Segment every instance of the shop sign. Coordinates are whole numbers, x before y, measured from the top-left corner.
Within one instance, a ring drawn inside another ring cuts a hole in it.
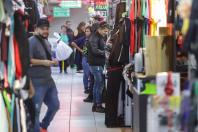
[[[54,7],[53,10],[53,16],[56,17],[69,17],[70,15],[70,9],[67,9],[58,7]]]
[[[60,7],[65,8],[81,8],[82,6],[82,1],[81,0],[77,0],[75,1],[61,1],[59,5]]]
[[[95,5],[95,10],[98,11],[104,11],[108,10],[108,7],[107,2],[96,2]]]

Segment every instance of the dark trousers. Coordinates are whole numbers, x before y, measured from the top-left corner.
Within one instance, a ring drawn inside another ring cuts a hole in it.
[[[107,75],[108,75],[107,85],[106,106],[105,104],[106,108],[105,119],[105,124],[108,126],[112,126],[117,124],[117,120],[118,106],[118,101],[119,93],[122,81],[123,81],[122,70],[121,68],[120,70],[112,71],[108,71]]]
[[[65,61],[59,61],[59,66],[61,74],[63,72],[67,72],[67,68],[69,64],[68,65],[68,60],[63,60]],[[64,63],[64,64],[63,65],[63,63]]]

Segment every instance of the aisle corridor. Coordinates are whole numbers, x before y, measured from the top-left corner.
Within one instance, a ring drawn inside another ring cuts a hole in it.
[[[119,129],[121,128],[108,129],[104,124],[104,114],[97,113],[93,113],[91,110],[92,104],[90,103],[84,103],[83,100],[87,95],[83,93],[82,74],[75,73],[75,72],[70,70],[68,74],[59,74],[59,72],[57,68],[53,68],[53,77],[55,81],[58,88],[60,103],[60,109],[55,117],[48,130],[50,132],[131,132],[133,131],[129,128]],[[43,117],[46,110],[46,107],[43,105],[41,112],[41,117]]]

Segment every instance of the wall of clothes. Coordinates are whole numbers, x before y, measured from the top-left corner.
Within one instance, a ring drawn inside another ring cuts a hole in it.
[[[0,3],[0,118],[0,132],[32,132],[34,123],[34,106],[31,100],[33,89],[30,78],[29,79],[27,71],[30,65],[29,50],[28,37],[34,29],[35,25],[40,17],[38,9],[38,3],[33,0],[1,0]],[[43,0],[39,2],[44,2]]]
[[[121,122],[119,109],[120,105],[120,102],[124,102],[123,109],[131,110],[132,114],[131,113],[133,131],[137,132],[149,131],[147,132],[153,131],[157,128],[161,131],[165,131],[169,130],[176,131],[197,131],[198,127],[197,120],[198,122],[198,113],[197,105],[198,107],[197,78],[197,57],[198,49],[196,48],[197,42],[196,35],[197,31],[196,16],[197,4],[196,0],[188,1],[190,0],[129,0],[124,2],[122,1],[118,2],[115,7],[115,12],[112,17],[114,21],[113,28],[107,41],[106,51],[107,63],[107,98],[106,107],[107,111],[105,115],[105,123],[107,127],[126,126],[123,120],[127,120],[127,110],[121,113],[122,120]],[[122,100],[132,99],[131,103]],[[184,109],[186,105],[193,109]],[[131,105],[131,109],[128,109],[129,104]],[[120,98],[120,91],[122,94],[122,98]],[[156,124],[156,127],[152,125],[152,123]],[[150,123],[151,119],[155,122]],[[127,3],[131,3],[131,5],[125,4]]]

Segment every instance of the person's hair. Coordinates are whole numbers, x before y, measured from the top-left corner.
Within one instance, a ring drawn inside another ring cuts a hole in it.
[[[108,26],[107,22],[104,21],[99,23],[99,28],[103,29],[108,28],[109,30],[109,24]]]
[[[77,27],[78,33],[81,33],[85,31],[82,31],[81,27],[82,28],[84,26],[86,26],[86,23],[84,22],[80,22],[78,26]]]
[[[89,29],[92,33],[92,27],[90,26],[88,26],[84,29],[86,30]]]
[[[71,21],[68,20],[64,22],[67,24],[71,22]]]
[[[64,24],[63,26],[62,24],[61,29],[63,28],[67,28]]]

